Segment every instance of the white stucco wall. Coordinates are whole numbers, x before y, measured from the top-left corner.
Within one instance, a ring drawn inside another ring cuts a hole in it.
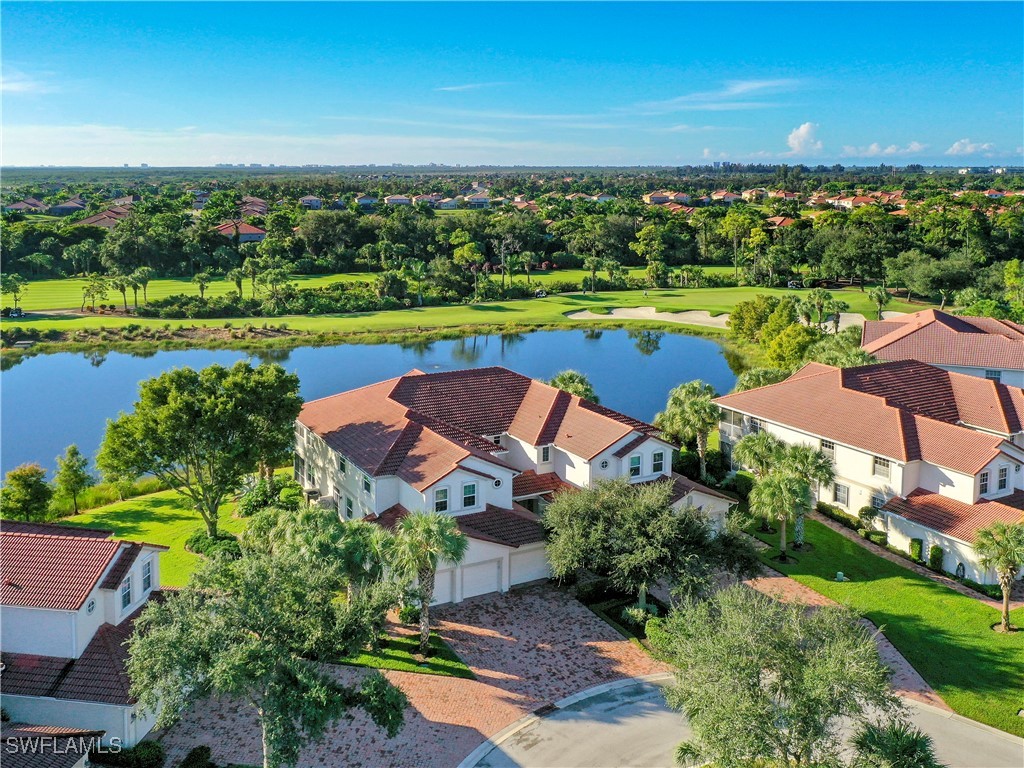
[[[955,574],[958,563],[963,563],[966,577],[979,583],[990,584],[996,583],[995,573],[981,569],[977,555],[970,545],[894,514],[883,512],[880,516],[878,526],[887,531],[889,545],[909,552],[910,540],[917,537],[923,541],[922,558],[927,562],[932,545],[940,545],[944,551],[943,569],[948,573]]]
[[[76,634],[74,628],[75,612],[5,606],[0,606],[0,646],[6,652],[27,653],[68,658],[76,658],[85,647],[76,648]]]
[[[4,694],[3,705],[13,721],[27,722],[38,725],[52,725],[104,731],[103,743],[108,745],[113,738],[119,738],[123,746],[133,746],[150,732],[154,724],[153,714],[144,716],[135,708],[131,707],[42,697],[32,697]],[[133,713],[137,716],[132,720]]]
[[[1000,372],[1000,383],[1010,386],[1020,387],[1024,387],[1024,370],[1020,370],[1004,368],[999,368]],[[985,378],[986,368],[960,366],[942,365],[935,365],[947,371],[978,377]]]

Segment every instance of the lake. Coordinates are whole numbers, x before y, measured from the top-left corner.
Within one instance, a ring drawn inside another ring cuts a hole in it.
[[[548,379],[565,368],[579,369],[589,377],[602,404],[648,422],[663,406],[670,388],[699,377],[723,394],[732,388],[736,376],[722,346],[712,340],[672,333],[618,330],[555,330],[512,335],[479,336],[417,344],[344,345],[250,352],[226,350],[161,351],[142,356],[113,352],[102,354],[61,353],[31,357],[0,374],[0,427],[2,431],[0,471],[5,472],[24,462],[36,462],[52,471],[57,457],[73,442],[87,455],[93,458],[101,442],[107,419],[131,408],[140,381],[176,367],[201,368],[214,363],[228,366],[239,360],[274,361],[300,376],[302,397],[311,400],[406,373],[414,367],[426,372],[499,365],[538,379]]]

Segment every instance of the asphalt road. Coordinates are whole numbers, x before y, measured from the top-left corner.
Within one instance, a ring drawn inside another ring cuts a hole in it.
[[[675,745],[689,737],[690,731],[679,715],[669,710],[656,683],[639,683],[590,697],[528,725],[502,741],[476,764],[480,768],[636,768],[672,767]],[[932,736],[939,759],[951,768],[1024,768],[1024,740],[998,732],[965,719],[907,700],[913,723]]]

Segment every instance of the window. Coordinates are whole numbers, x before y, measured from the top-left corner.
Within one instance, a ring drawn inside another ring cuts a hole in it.
[[[371,493],[371,482],[369,476],[363,473],[362,480],[362,485],[364,493]]]
[[[985,370],[984,378],[997,382],[1001,381],[1001,370]]]
[[[764,424],[763,420],[751,416],[749,427],[749,433],[754,434],[761,432],[764,428]]]
[[[303,458],[296,454],[294,457],[293,467],[294,471],[294,477],[297,482],[302,483],[305,473],[305,463]]]
[[[317,485],[315,472],[314,467],[310,464],[306,464],[306,483],[308,487],[314,487]]]
[[[339,472],[344,475],[347,471],[347,463],[344,457],[339,456],[338,462]]]
[[[890,477],[890,460],[881,457],[875,456],[873,459],[873,472],[874,476],[888,478]]]
[[[885,496],[880,493],[873,493],[871,499],[871,506],[875,509],[880,509],[886,502]]]
[[[990,475],[988,471],[983,471],[979,476],[979,494],[987,494],[989,491],[989,483]]]
[[[641,455],[635,455],[630,457],[629,462],[629,477],[639,477],[641,474]]]
[[[477,487],[476,483],[468,483],[463,485],[463,508],[471,508],[476,506],[477,500]]]
[[[849,502],[849,487],[838,483],[833,484],[833,499],[835,503],[845,506],[848,506]]]
[[[87,614],[91,615],[95,611],[96,603],[95,599],[90,599],[87,605]]]
[[[434,490],[434,508],[435,512],[448,512],[448,490],[443,488]]]
[[[1004,466],[998,467],[997,478],[997,489],[1001,491],[1007,489],[1008,485],[1008,467]]]
[[[600,468],[603,469],[607,469],[610,463],[606,460],[602,460],[600,464]]]
[[[541,462],[546,463],[550,461],[550,447],[546,446],[541,448]]]
[[[129,575],[122,584],[120,593],[121,595],[121,605],[122,609],[125,609],[132,604],[132,591],[131,578]]]
[[[830,459],[834,460],[835,456],[835,442],[828,440],[822,440],[820,447],[821,452]]]
[[[148,592],[152,587],[152,560],[148,560],[142,564],[142,587],[144,592]]]
[[[653,458],[652,469],[654,473],[659,474],[664,471],[664,453],[659,451],[653,454]]]
[[[499,434],[493,436],[492,440],[495,445],[501,445],[501,435]]]

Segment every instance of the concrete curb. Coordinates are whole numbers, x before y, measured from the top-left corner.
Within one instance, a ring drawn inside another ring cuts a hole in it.
[[[564,698],[554,703],[554,709],[561,710],[590,698],[618,689],[649,683],[671,680],[673,675],[667,671],[639,677],[627,678],[595,686]],[[473,768],[497,747],[520,731],[540,720],[541,716],[529,714],[511,723],[475,749],[459,763],[458,768]]]
[[[982,731],[992,736],[998,737],[1008,742],[1024,747],[1024,739],[983,723],[969,719],[954,712],[947,710],[913,699],[903,698],[904,702],[911,708],[917,707],[928,711],[933,714],[950,720],[954,720]]]

